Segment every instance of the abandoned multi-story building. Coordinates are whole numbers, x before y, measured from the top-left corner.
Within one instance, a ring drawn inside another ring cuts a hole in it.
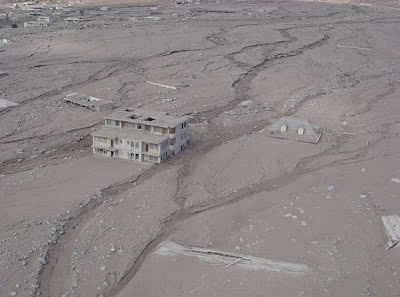
[[[140,161],[147,161],[156,163],[160,163],[164,161],[168,158],[177,154],[187,147],[188,139],[188,121],[190,117],[180,114],[179,115],[156,111],[152,111],[141,109],[124,109],[105,117],[105,126],[93,132],[92,131],[93,141],[93,153],[114,158],[128,159]]]

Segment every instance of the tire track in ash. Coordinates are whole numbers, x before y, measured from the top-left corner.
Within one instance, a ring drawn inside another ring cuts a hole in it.
[[[175,157],[171,164],[165,163],[154,167],[141,174],[138,178],[131,180],[126,180],[120,183],[115,184],[105,191],[102,199],[94,202],[85,207],[74,214],[68,229],[60,239],[63,241],[72,241],[76,235],[77,227],[89,219],[96,208],[102,204],[103,200],[107,197],[115,196],[124,191],[132,187],[135,182],[137,184],[147,180],[159,172],[177,164],[183,161],[186,168],[180,171],[180,177],[183,178],[190,174],[190,169],[191,161],[205,154],[226,141],[254,132],[254,125],[259,124],[264,127],[269,121],[265,120],[257,123],[252,122],[246,125],[239,131],[230,131],[226,129],[218,129],[210,125],[211,132],[209,136],[204,138],[195,146],[190,147],[179,155]],[[205,116],[211,121],[225,111],[232,108],[246,98],[247,85],[251,83],[252,79],[261,71],[271,66],[273,61],[295,56],[300,55],[306,50],[311,49],[324,43],[328,40],[328,36],[324,34],[324,37],[310,44],[304,46],[298,49],[268,57],[262,62],[252,68],[243,76],[234,82],[232,86],[235,90],[235,99],[223,106],[197,114],[195,120]],[[145,247],[140,255],[116,285],[104,294],[110,296],[116,296],[134,276],[139,269],[144,260],[154,247],[154,244],[163,237],[164,231],[162,231]],[[47,259],[48,264],[44,266],[40,279],[42,296],[50,296],[51,280],[53,270],[57,264],[64,247],[60,243],[51,248]],[[167,227],[188,218],[192,213],[183,212],[183,207],[186,197],[181,197],[178,190],[174,199],[180,209],[169,217],[163,220],[163,229],[168,231]],[[283,44],[292,42],[296,39],[287,34],[290,39]],[[281,34],[285,36],[285,29],[282,29]]]

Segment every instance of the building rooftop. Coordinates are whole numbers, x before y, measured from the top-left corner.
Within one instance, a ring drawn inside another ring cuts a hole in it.
[[[268,127],[265,132],[267,136],[296,141],[312,143],[318,143],[322,135],[322,130],[318,127],[311,125],[307,120],[298,118],[290,117],[282,117]],[[303,134],[299,134],[299,129],[301,129]]]
[[[123,129],[115,128],[104,127],[92,132],[92,136],[104,137],[112,139],[119,138],[132,140],[137,141],[141,141],[156,144],[158,144],[169,138],[167,136],[157,135],[140,131]]]
[[[101,106],[112,103],[112,101],[107,100],[98,98],[84,94],[74,93],[70,94],[69,94],[63,99],[66,100],[66,101],[85,106]]]
[[[142,109],[131,109],[127,108],[116,112],[110,115],[105,117],[105,119],[109,119],[139,124],[157,126],[165,128],[173,128],[179,124],[190,119],[191,117],[180,114],[171,114],[167,112],[153,111]]]

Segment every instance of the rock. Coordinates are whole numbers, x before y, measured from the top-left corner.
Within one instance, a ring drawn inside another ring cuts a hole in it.
[[[365,173],[367,171],[366,168],[362,168],[361,171],[363,173]]]
[[[301,221],[301,225],[303,226],[307,226],[307,223],[305,221]]]
[[[360,198],[365,199],[368,197],[364,194],[362,194],[361,193]]]
[[[400,179],[398,178],[392,178],[391,181],[395,183],[400,183]]]
[[[330,193],[334,193],[336,190],[334,186],[330,186],[329,185],[328,190]]]
[[[17,294],[14,290],[13,293],[12,291],[10,295],[13,296],[17,296]]]
[[[253,103],[253,101],[251,100],[248,100],[244,101],[239,104],[238,105],[238,106],[243,107],[247,107]]]
[[[17,162],[20,163],[24,160],[22,159],[18,159]]]
[[[19,154],[23,154],[24,152],[24,150],[22,149],[18,149],[17,152]]]
[[[22,266],[26,266],[27,265],[27,261],[23,260],[25,261],[22,261]]]
[[[42,265],[46,265],[47,263],[45,259],[41,258],[39,258],[39,260]]]

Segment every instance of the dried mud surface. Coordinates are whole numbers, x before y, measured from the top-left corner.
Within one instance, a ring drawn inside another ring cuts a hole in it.
[[[315,296],[400,296],[400,248],[385,249],[387,239],[380,216],[400,213],[400,102],[400,40],[398,34],[400,11],[397,3],[377,1],[359,3],[287,1],[206,2],[178,5],[167,2],[126,5],[122,2],[105,13],[94,8],[84,9],[85,24],[66,24],[60,17],[48,28],[0,28],[0,39],[6,38],[11,42],[0,46],[0,69],[9,73],[0,78],[0,98],[20,104],[0,111],[0,296],[267,296]],[[119,108],[128,106],[190,114],[190,146],[179,155],[159,165],[110,160],[92,156],[90,133],[101,125],[106,112],[96,113],[63,103],[61,97],[74,91],[115,100]],[[240,265],[215,263],[182,254],[164,255],[154,252],[165,241],[230,255],[237,254],[256,259],[305,264],[310,270],[299,275],[276,271],[244,269]],[[267,137],[264,128],[282,116],[292,116],[306,119],[324,129],[323,137],[317,145]],[[175,90],[149,85],[146,81],[181,87]],[[150,12],[161,20],[144,19]]]

